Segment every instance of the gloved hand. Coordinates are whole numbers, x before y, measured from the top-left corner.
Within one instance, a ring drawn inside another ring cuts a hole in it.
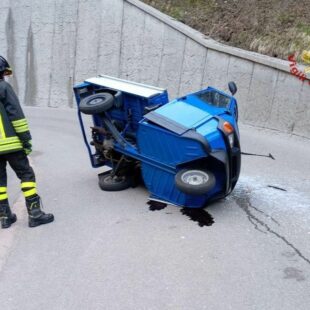
[[[24,152],[25,152],[27,156],[32,152],[32,140],[28,140],[28,141],[23,142],[23,146]]]

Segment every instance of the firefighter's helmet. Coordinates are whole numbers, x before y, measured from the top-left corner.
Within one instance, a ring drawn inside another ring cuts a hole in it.
[[[0,73],[4,73],[4,75],[10,75],[12,74],[12,70],[8,62],[4,57],[0,56]]]

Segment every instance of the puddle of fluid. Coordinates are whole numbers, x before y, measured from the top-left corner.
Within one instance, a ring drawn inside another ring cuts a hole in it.
[[[198,222],[198,225],[201,227],[206,226],[210,226],[214,223],[214,219],[213,218],[208,212],[203,209],[187,208],[182,208],[181,210],[182,214],[187,216],[193,221]]]
[[[213,225],[214,221],[213,217],[206,211],[204,209],[186,208],[182,208],[181,210],[182,214],[188,216],[192,221],[197,222],[200,227]],[[149,206],[149,210],[152,211],[158,211],[163,209],[167,207],[167,204],[161,202],[155,201],[148,201],[147,203]],[[167,212],[166,214],[172,214]]]
[[[156,211],[161,210],[167,207],[167,204],[161,202],[155,201],[148,201],[147,203],[149,206],[149,210],[152,211]]]

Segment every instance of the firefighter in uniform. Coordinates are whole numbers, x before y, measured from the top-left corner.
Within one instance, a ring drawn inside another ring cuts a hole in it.
[[[45,214],[41,209],[41,202],[40,197],[37,193],[35,175],[33,170],[29,164],[28,157],[32,150],[31,139],[29,128],[18,99],[12,87],[4,80],[4,76],[12,75],[12,70],[4,57],[0,56],[0,216],[2,228],[9,228],[17,219],[15,214],[11,212],[8,200],[7,187],[7,180],[6,167],[7,161],[15,172],[17,176],[21,181],[21,189],[26,201],[26,205],[29,217],[29,227],[35,227],[42,224],[46,224],[52,222],[55,217],[51,214]]]

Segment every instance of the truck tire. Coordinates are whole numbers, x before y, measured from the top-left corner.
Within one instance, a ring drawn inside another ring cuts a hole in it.
[[[132,183],[131,178],[127,176],[116,176],[112,177],[111,175],[111,171],[107,171],[98,175],[99,179],[99,187],[104,191],[119,191],[124,190],[130,187],[131,187]]]
[[[95,94],[87,97],[81,100],[79,107],[79,109],[82,113],[90,115],[97,114],[99,114],[108,110],[113,107],[114,103],[114,97],[112,94],[106,93],[98,93],[100,94]]]
[[[176,186],[181,192],[192,195],[200,195],[205,194],[209,191],[215,186],[216,182],[214,174],[207,170],[191,169],[183,169],[178,172],[175,177],[175,182]]]

